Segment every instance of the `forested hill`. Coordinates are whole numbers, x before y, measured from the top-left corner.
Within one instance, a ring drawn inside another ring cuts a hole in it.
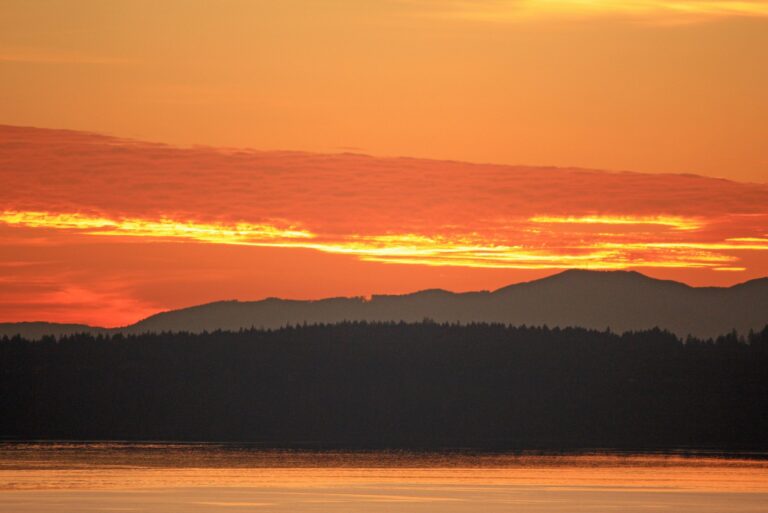
[[[418,323],[347,323],[286,328],[280,330],[124,336],[75,335],[32,342],[18,338],[0,338],[0,436],[13,439],[105,439],[242,441],[282,447],[341,448],[392,448],[561,449],[590,447],[659,448],[768,449],[768,327],[742,340],[733,334],[708,342],[695,339],[682,340],[667,332],[653,330],[619,335],[604,331],[512,327],[486,324],[460,325]]]
[[[333,323],[347,321],[375,322],[392,321],[418,322],[428,318],[437,322],[481,322],[558,327],[580,327],[620,332],[658,327],[682,336],[715,337],[736,330],[742,333],[760,329],[768,323],[768,278],[757,279],[729,287],[693,287],[677,282],[654,279],[636,272],[569,270],[543,279],[511,285],[494,291],[455,293],[443,290],[428,290],[402,295],[375,295],[371,298],[345,297],[306,301],[272,298],[259,301],[222,301],[159,313],[129,326],[112,329],[41,323],[0,323],[0,334],[15,335],[38,338],[44,334],[69,334],[76,330],[98,333],[108,332],[135,333],[173,331],[195,332],[257,328],[272,328],[307,323]]]

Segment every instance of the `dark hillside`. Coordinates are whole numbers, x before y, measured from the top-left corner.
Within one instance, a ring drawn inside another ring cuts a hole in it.
[[[420,448],[465,447],[486,449],[567,448],[582,447],[768,449],[768,328],[744,340],[729,335],[714,341],[682,340],[667,332],[655,330],[620,335],[582,329],[519,328],[482,324],[462,326],[427,323],[345,323],[259,331],[100,337],[81,335],[33,342],[4,338],[0,343],[0,436],[19,439],[123,439],[248,441],[277,447]]]

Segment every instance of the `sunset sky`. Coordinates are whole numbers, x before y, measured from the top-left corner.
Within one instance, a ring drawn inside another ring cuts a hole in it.
[[[222,299],[301,298],[407,292],[427,288],[458,290],[492,289],[571,268],[630,269],[695,285],[729,285],[768,274],[768,1],[407,0],[155,1],[5,1],[0,4],[0,322],[42,320],[115,326],[133,322],[158,311]]]

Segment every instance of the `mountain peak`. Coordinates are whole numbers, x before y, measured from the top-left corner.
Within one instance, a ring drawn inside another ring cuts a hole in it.
[[[528,288],[546,286],[569,287],[577,286],[590,287],[609,284],[615,284],[619,286],[630,286],[635,283],[674,283],[681,286],[687,286],[681,283],[656,279],[636,271],[628,270],[601,270],[579,269],[570,269],[542,278],[526,282],[513,284],[497,289],[494,294],[503,294],[522,287]]]
[[[551,279],[577,277],[582,278],[594,279],[595,277],[609,279],[632,279],[645,280],[660,281],[634,270],[597,270],[577,268],[573,269],[568,269],[547,278]]]

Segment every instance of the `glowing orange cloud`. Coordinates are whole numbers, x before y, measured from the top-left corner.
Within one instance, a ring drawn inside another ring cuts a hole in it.
[[[557,223],[580,224],[632,225],[667,226],[682,230],[695,230],[702,227],[702,223],[693,218],[666,216],[607,216],[591,215],[589,216],[539,216],[531,218],[530,221],[534,223],[553,224]]]
[[[133,218],[113,220],[74,213],[59,213],[0,211],[0,223],[35,228],[78,231],[87,235],[191,240],[203,243],[309,249],[336,254],[354,255],[365,261],[417,265],[526,269],[579,268],[606,269],[649,268],[710,268],[723,271],[742,270],[746,268],[723,266],[738,261],[737,257],[720,254],[715,251],[768,250],[768,240],[757,238],[734,238],[719,242],[694,242],[688,241],[666,242],[604,242],[611,234],[592,235],[592,241],[573,242],[537,249],[533,239],[522,245],[495,244],[476,233],[472,235],[431,236],[416,234],[322,236],[303,230],[278,228],[271,225],[257,225],[241,222],[233,225],[205,224],[168,219],[152,220]],[[677,230],[696,230],[704,225],[683,218],[671,217],[603,217],[594,215],[581,217],[532,217],[530,223],[549,223],[667,226]],[[545,237],[537,229],[536,238]],[[525,234],[517,234],[519,240]]]
[[[505,20],[560,16],[600,16],[611,15],[641,17],[655,19],[668,19],[674,17],[684,17],[688,19],[737,16],[748,17],[768,17],[768,2],[762,0],[573,0],[482,0],[478,1],[458,1],[434,3],[433,8],[464,18],[484,20]]]
[[[76,132],[0,126],[0,320],[46,319],[114,324],[130,322],[161,309],[225,298],[304,297],[399,292],[437,286],[460,290],[490,288],[568,268],[634,269],[695,284],[729,283],[768,274],[768,186],[686,175],[660,175],[575,169],[485,165],[415,159],[203,148],[180,148]]]
[[[206,224],[193,222],[187,222],[165,218],[154,220],[135,218],[113,219],[85,215],[77,213],[63,213],[6,211],[0,213],[0,222],[12,225],[21,225],[25,227],[74,230],[80,230],[93,235],[171,238],[188,239],[207,243],[240,244],[297,239],[312,238],[312,234],[306,231],[289,228],[281,228],[268,224],[237,223],[232,225],[217,223]]]

